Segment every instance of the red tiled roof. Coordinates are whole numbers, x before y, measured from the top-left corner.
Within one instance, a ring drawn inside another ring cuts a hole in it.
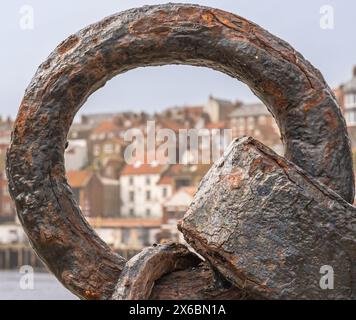
[[[107,133],[114,132],[120,130],[120,129],[117,125],[110,121],[105,121],[101,123],[91,132],[95,134]]]
[[[173,180],[172,177],[165,175],[163,175],[158,182],[158,185],[169,185],[173,184]]]
[[[159,185],[170,184],[174,183],[173,182],[173,178],[171,177],[179,175],[183,170],[185,166],[181,164],[173,164],[175,165],[170,165],[168,169],[163,173],[159,181],[158,182]]]
[[[88,183],[90,179],[93,174],[91,171],[85,170],[81,170],[83,171],[68,171],[66,174],[69,185],[74,188],[79,188],[83,187]]]
[[[175,175],[180,174],[186,167],[186,165],[182,164],[175,164],[170,167],[169,172],[170,174]]]
[[[210,129],[224,129],[228,128],[228,127],[224,121],[220,121],[222,122],[216,122],[207,124],[205,127],[205,128]]]
[[[204,107],[202,106],[187,106],[183,108],[184,110],[185,111],[189,113],[197,113],[199,114],[204,112]]]
[[[165,129],[170,129],[177,132],[178,131],[185,128],[185,126],[173,120],[169,119],[160,118],[156,121],[157,125],[163,126],[161,127]]]
[[[197,191],[197,188],[195,186],[191,186],[189,187],[183,187],[181,188],[176,192],[183,191],[192,196],[193,198]]]
[[[126,165],[122,171],[121,175],[133,175],[152,174],[160,174],[165,170],[166,166],[164,165],[163,165],[162,165],[140,164],[142,165]]]

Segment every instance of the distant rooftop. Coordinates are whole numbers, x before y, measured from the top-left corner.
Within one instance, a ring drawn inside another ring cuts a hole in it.
[[[250,116],[261,116],[265,115],[266,116],[270,115],[270,113],[267,108],[263,103],[251,103],[247,104],[244,104],[240,106],[230,114],[229,118],[236,118]]]
[[[345,93],[351,93],[356,92],[356,65],[353,70],[353,75],[352,79],[343,85],[343,89]]]
[[[223,107],[226,106],[231,106],[234,104],[229,100],[213,97],[211,94],[209,97],[210,102],[211,101],[214,101],[218,103],[219,105]]]
[[[97,134],[105,133],[109,133],[120,130],[120,128],[115,124],[111,121],[102,121],[92,132],[92,133]]]
[[[67,179],[69,184],[72,188],[80,188],[85,186],[89,181],[89,180],[93,174],[91,171],[87,170],[82,170],[80,171],[68,171],[66,174]]]
[[[179,189],[164,203],[164,207],[183,207],[188,206],[190,205],[197,190],[197,188],[195,187],[184,187]]]
[[[116,113],[97,113],[93,114],[86,114],[81,116],[81,123],[84,124],[96,124],[106,120],[110,120],[118,114]]]
[[[167,166],[159,164],[154,163],[152,164],[145,164],[147,163],[142,164],[139,162],[137,162],[133,165],[126,165],[122,171],[121,175],[123,176],[132,175],[153,174],[160,174],[165,170]]]
[[[86,124],[75,122],[71,125],[71,130],[81,131],[85,131],[85,130],[89,131],[93,128],[93,124]]]

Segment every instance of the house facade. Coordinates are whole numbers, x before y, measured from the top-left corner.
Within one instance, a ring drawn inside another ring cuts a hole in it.
[[[272,115],[264,104],[260,103],[248,103],[240,106],[229,115],[230,123],[230,127],[232,130],[233,137],[252,136],[263,143],[271,147],[277,151],[282,147],[280,136],[280,132],[276,122]]]
[[[87,170],[83,170],[79,171],[67,171],[67,180],[73,191],[75,198],[83,213],[87,217],[113,218],[120,216],[120,208],[121,204],[119,195],[120,189],[119,180],[112,179],[101,177],[97,173]]]
[[[16,218],[16,210],[15,205],[11,198],[10,193],[9,195],[8,181],[6,177],[5,171],[0,172],[0,222],[14,222]]]
[[[142,164],[138,161],[133,165],[126,165],[121,173],[120,182],[120,194],[122,203],[121,210],[121,215],[124,217],[160,218],[162,217],[162,204],[169,196],[171,191],[166,189],[170,186],[162,186],[158,184],[162,173],[166,170],[167,166],[155,163],[151,164]]]
[[[106,218],[116,218],[120,217],[121,213],[121,201],[119,196],[120,192],[120,181],[117,179],[113,179],[100,176],[100,181],[102,185],[102,208],[101,217]]]
[[[218,99],[212,96],[209,96],[209,98],[204,107],[204,112],[209,115],[210,121],[214,123],[220,122],[228,119],[228,115],[236,109],[239,104],[240,103],[234,103],[228,100]]]
[[[165,187],[169,189],[168,197],[174,193],[178,190],[183,187],[197,187],[200,182],[202,178],[208,171],[211,165],[209,164],[199,164],[195,165],[187,164],[189,165],[181,164],[175,164],[169,166],[162,174],[160,179],[158,183],[163,188]]]
[[[80,171],[68,171],[66,174],[68,182],[71,187],[74,194],[75,199],[77,203],[81,209],[83,214],[88,217],[95,217],[102,216],[103,206],[102,208],[103,200],[103,189],[102,184],[99,177],[94,173],[88,170],[82,170]]]
[[[177,226],[178,221],[181,220],[188,209],[192,201],[197,189],[196,187],[183,187],[178,190],[170,197],[163,204],[163,213],[161,229],[160,233],[157,235],[159,242],[171,240],[172,241],[180,243],[185,243],[185,241],[182,233],[178,231]]]
[[[104,121],[94,128],[91,133],[89,138],[88,145],[89,152],[88,153],[89,161],[95,169],[101,169],[106,163],[109,159],[121,157],[123,143],[123,139],[120,136],[122,131],[120,127],[116,125],[113,121]]]
[[[346,121],[348,127],[356,127],[356,65],[353,70],[353,75],[351,79],[340,87],[341,93],[340,95],[339,93],[339,103],[340,101],[343,108]],[[340,100],[340,96],[341,94],[341,98]]]

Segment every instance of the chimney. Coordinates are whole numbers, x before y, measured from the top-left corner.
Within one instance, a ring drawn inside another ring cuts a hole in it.
[[[356,64],[353,69],[353,77],[356,78]]]

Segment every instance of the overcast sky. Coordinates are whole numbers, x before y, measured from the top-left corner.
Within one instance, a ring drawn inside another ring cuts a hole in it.
[[[142,1],[136,0],[66,0],[56,1],[34,0],[8,0],[1,3],[0,18],[1,55],[0,64],[1,69],[0,86],[0,114],[15,116],[24,91],[39,65],[59,43],[71,34],[88,25],[116,12],[148,4],[163,3],[167,1],[146,0]],[[191,2],[218,8],[238,14],[255,22],[290,43],[318,68],[320,69],[331,86],[335,86],[350,79],[352,66],[356,63],[356,41],[354,36],[356,28],[356,0],[270,0],[266,1],[256,0],[186,1],[182,0],[178,2]],[[255,101],[256,99],[245,85],[220,73],[208,69],[182,66],[167,66],[137,69],[115,78],[91,97],[81,111],[87,113],[113,111],[135,110],[158,111],[168,106],[188,104],[203,104],[210,93],[218,97],[234,100]],[[320,27],[320,8],[324,5],[331,5],[334,9],[335,25],[333,30],[325,30]],[[34,11],[34,30],[22,30],[20,25],[21,9],[25,4],[31,6]]]

